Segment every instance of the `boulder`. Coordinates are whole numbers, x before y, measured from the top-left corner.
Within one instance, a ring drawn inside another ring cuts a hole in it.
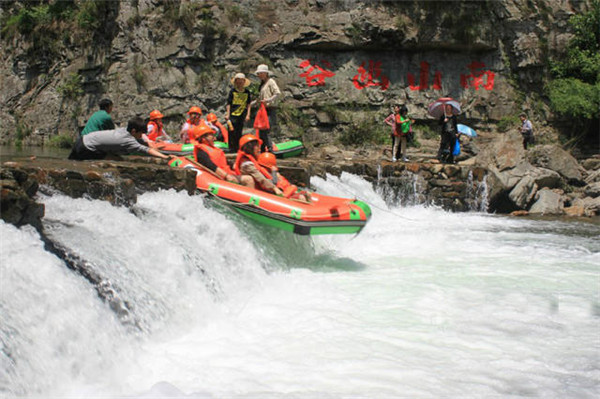
[[[593,158],[589,158],[585,160],[581,163],[582,167],[589,171],[596,171],[600,170],[600,157],[595,157]]]
[[[527,208],[532,199],[537,192],[538,186],[535,181],[531,176],[524,176],[511,191],[509,194],[510,199],[518,208],[523,209]]]
[[[582,208],[584,213],[580,216],[586,216],[590,217],[600,215],[600,197],[593,198],[589,197],[579,198],[573,201],[571,208],[575,208],[577,209]]]
[[[584,170],[573,156],[563,149],[556,145],[535,146],[528,155],[528,160],[534,165],[540,167],[549,169],[557,172],[567,180],[569,184],[577,185],[581,186],[585,185],[583,180],[584,176]]]
[[[529,214],[555,215],[559,215],[564,213],[564,200],[562,196],[557,191],[546,189],[538,191],[535,197],[536,201],[529,210]]]
[[[538,187],[543,188],[556,188],[561,187],[562,183],[562,179],[559,173],[549,169],[543,168],[533,168],[530,173],[530,175],[534,180]]]
[[[585,216],[585,209],[583,206],[579,205],[575,205],[568,207],[564,208],[564,211],[565,215],[573,217],[580,217]]]
[[[585,187],[584,191],[586,195],[593,198],[598,197],[600,196],[600,182],[595,182],[590,184]]]
[[[585,180],[585,182],[589,184],[595,182],[600,182],[600,169],[589,174]]]

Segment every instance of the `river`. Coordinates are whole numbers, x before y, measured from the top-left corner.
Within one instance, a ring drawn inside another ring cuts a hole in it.
[[[427,206],[388,207],[380,194],[361,178],[344,173],[340,178],[312,179],[319,192],[342,196],[356,193],[373,207],[373,218],[358,236],[299,237],[254,224],[200,197],[169,191],[142,194],[133,208],[114,207],[105,202],[54,195],[40,198],[46,207],[45,228],[50,239],[70,250],[101,277],[128,311],[119,315],[97,296],[97,289],[45,249],[37,231],[1,223],[0,395],[7,397],[256,398],[486,398],[493,397],[598,398],[600,380],[600,225],[591,222],[521,219],[478,213],[451,213]]]

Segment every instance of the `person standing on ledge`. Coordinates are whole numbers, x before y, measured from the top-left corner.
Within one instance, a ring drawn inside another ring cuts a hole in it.
[[[277,131],[276,100],[281,93],[280,89],[274,79],[270,77],[271,73],[266,64],[259,64],[255,73],[261,81],[258,99],[259,103],[263,103],[266,107],[270,128],[267,130],[259,130],[260,138],[262,141],[261,152],[267,150],[272,153],[273,149],[270,134],[271,131]]]
[[[88,120],[84,128],[81,132],[81,137],[95,131],[111,130],[116,128],[110,114],[113,109],[113,103],[110,99],[106,98],[99,101],[99,106],[100,110],[94,113]]]
[[[526,151],[528,144],[534,145],[533,129],[531,121],[527,119],[527,115],[521,112],[520,117],[522,124],[519,130],[523,138],[523,147]]]
[[[251,94],[247,87],[250,85],[250,82],[243,73],[237,73],[231,81],[233,88],[229,93],[227,101],[225,119],[231,121],[233,129],[229,134],[229,138],[228,143],[230,152],[235,153],[239,150],[239,141],[242,136],[244,124],[250,120],[250,116],[251,108],[250,104],[252,101]]]
[[[127,128],[119,128],[112,130],[106,130],[93,132],[79,137],[75,144],[68,158],[71,160],[96,160],[108,158],[119,159],[119,155],[133,153],[141,153],[164,159],[169,159],[173,157],[165,155],[156,150],[143,145],[138,142],[146,131],[146,124],[140,117],[129,120]]]

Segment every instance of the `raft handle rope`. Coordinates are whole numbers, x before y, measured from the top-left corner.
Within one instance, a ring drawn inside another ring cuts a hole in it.
[[[386,213],[388,213],[397,217],[401,219],[404,219],[409,221],[418,222],[419,220],[406,217],[392,211],[391,210],[380,207],[374,204],[369,204],[369,206],[377,209]],[[353,192],[343,187],[337,187],[342,191],[343,191],[348,195],[357,200],[359,200],[358,196]]]

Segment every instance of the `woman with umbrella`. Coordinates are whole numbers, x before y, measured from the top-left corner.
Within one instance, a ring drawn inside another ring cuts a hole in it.
[[[437,157],[440,162],[449,163],[454,163],[453,151],[456,143],[458,133],[457,120],[456,115],[460,113],[460,104],[456,101],[450,98],[441,98],[429,106],[429,114],[440,119],[441,131],[441,139]]]

